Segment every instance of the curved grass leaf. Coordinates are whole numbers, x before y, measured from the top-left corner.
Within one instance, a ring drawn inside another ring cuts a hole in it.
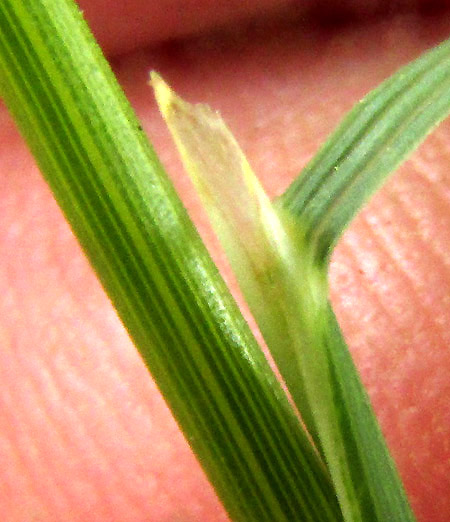
[[[450,39],[398,71],[356,105],[301,174],[275,203],[277,208],[287,212],[301,224],[304,233],[297,239],[301,245],[306,239],[314,250],[313,255],[317,264],[325,266],[338,239],[357,211],[392,172],[450,112]],[[336,388],[341,396],[338,401],[343,404],[341,422],[342,429],[347,432],[346,440],[355,461],[360,463],[359,471],[355,468],[352,479],[354,483],[366,483],[370,486],[372,499],[379,499],[375,506],[381,520],[387,520],[391,515],[389,509],[396,490],[379,479],[392,465],[388,455],[381,459],[378,453],[384,453],[382,438],[372,414],[370,404],[356,371],[333,313],[329,307],[329,323],[326,329],[326,344],[328,348],[329,365],[333,370]],[[409,518],[394,518],[401,521]]]
[[[398,166],[423,140],[434,127],[447,116],[450,110],[450,41],[447,41],[401,69],[369,94],[354,107],[299,176],[276,202],[277,207],[286,209],[301,220],[308,242],[315,244],[315,255],[319,264],[327,261],[335,244],[346,227],[359,209],[382,183]]]
[[[73,2],[68,0],[1,0],[0,5],[0,92],[14,116],[53,192],[136,345],[230,515],[237,521],[336,521],[342,518],[328,475],[300,426],[299,422],[198,236],[106,63]]]
[[[413,521],[413,517],[394,465],[385,444],[365,391],[361,383],[328,301],[326,264],[317,260],[317,245],[307,233],[309,223],[304,224],[301,217],[271,204],[251,169],[242,151],[218,114],[204,105],[190,105],[174,94],[161,78],[154,74],[152,78],[158,103],[186,167],[210,216],[211,222],[222,244],[245,297],[308,429],[331,474],[344,516],[347,521]]]

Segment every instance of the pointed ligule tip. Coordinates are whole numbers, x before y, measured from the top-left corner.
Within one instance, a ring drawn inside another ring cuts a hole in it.
[[[166,118],[177,100],[177,96],[167,83],[165,81],[160,74],[155,71],[150,71],[150,84],[154,91],[156,100],[162,115]]]

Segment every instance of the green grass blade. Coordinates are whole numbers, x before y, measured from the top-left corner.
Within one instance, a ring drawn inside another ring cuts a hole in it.
[[[358,210],[400,163],[450,111],[450,41],[447,41],[400,70],[357,104],[305,169],[301,175],[276,202],[276,206],[296,217],[303,231],[298,239],[300,245],[306,240],[313,250],[311,254],[318,266],[325,266],[338,239]],[[364,484],[367,489],[359,498],[365,498],[364,507],[370,520],[409,520],[411,516],[401,486],[367,397],[331,309],[329,307],[327,326],[323,329],[328,362],[336,394],[334,398],[342,433],[347,433],[342,442],[343,456],[347,454],[349,473],[342,485],[350,492],[353,484]]]
[[[362,518],[348,518],[348,520],[368,520],[379,521],[394,520],[402,522],[415,520],[406,497],[394,463],[390,455],[370,403],[370,400],[361,382],[330,304],[327,311],[328,319],[324,342],[327,349],[328,361],[333,385],[335,406],[338,416],[339,427],[345,449],[344,455],[348,462],[348,478],[351,482],[350,488],[360,484],[360,490],[356,489],[358,502],[361,508]]]
[[[306,240],[313,250],[312,255],[317,265],[326,267],[333,248],[345,228],[359,209],[399,164],[450,111],[450,42],[445,42],[402,69],[373,91],[352,110],[299,177],[277,201],[276,206],[296,217],[303,231],[298,240],[300,245]],[[323,330],[330,374],[334,383],[336,408],[342,433],[347,433],[341,441],[342,457],[348,460],[348,475],[342,482],[343,492],[352,490],[352,484],[364,484],[365,494],[360,493],[360,499],[366,498],[364,508],[369,520],[408,520],[412,517],[405,501],[401,485],[383,440],[369,402],[331,309],[329,307],[327,325]],[[336,462],[337,469],[342,468],[342,463]],[[332,476],[336,476],[329,461]]]
[[[277,201],[277,205],[300,217],[308,241],[315,243],[317,261],[322,262],[327,259],[340,236],[356,213],[386,178],[450,111],[450,40],[432,50],[402,69],[379,86],[355,106],[300,175]]]
[[[154,74],[153,81],[159,106],[181,154],[183,162],[197,189],[225,251],[245,297],[308,429],[330,471],[345,519],[350,522],[383,522],[390,520],[405,522],[414,520],[402,486],[370,405],[328,302],[326,263],[317,263],[316,244],[305,238],[302,219],[272,205],[258,182],[238,145],[218,114],[203,105],[191,105],[178,98],[159,77]]]
[[[341,516],[328,475],[303,432],[293,411],[192,225],[106,63],[87,30],[73,2],[66,0],[1,0],[0,5],[0,92],[14,116],[53,192],[134,341],[229,513],[237,521],[340,521]]]

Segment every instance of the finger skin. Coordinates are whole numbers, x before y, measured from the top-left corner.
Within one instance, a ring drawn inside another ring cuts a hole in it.
[[[77,1],[101,46],[108,55],[122,54],[133,49],[154,44],[166,40],[183,37],[238,22],[257,18],[291,9],[296,12],[303,12],[311,4],[313,0],[304,0],[299,7],[298,2],[290,0],[260,0],[256,2],[243,2],[239,0],[128,0],[124,1],[98,0],[79,0]]]
[[[0,131],[0,340],[0,504],[3,519],[13,522],[44,521],[206,522],[228,520],[115,315],[8,116],[2,108]],[[444,123],[386,185],[345,234],[332,261],[332,300],[420,522],[447,522],[450,518],[450,379],[449,335],[446,326],[450,313],[450,278],[448,208],[450,193],[449,165],[450,122]],[[119,77],[188,208],[226,274],[222,258],[175,153],[147,85],[149,68],[156,68],[187,100],[207,102],[222,112],[272,197],[282,192],[351,105],[385,77],[446,34],[450,25],[445,17],[424,20],[414,16],[401,16],[389,21],[325,31],[304,26],[283,27],[283,31],[259,32],[241,39],[206,38],[135,53],[113,63]]]
[[[123,54],[132,50],[159,43],[225,27],[229,28],[238,23],[256,23],[261,19],[277,16],[289,20],[296,19],[300,21],[307,19],[313,22],[331,24],[351,22],[356,20],[365,21],[384,16],[391,16],[398,12],[434,13],[444,10],[450,5],[450,0],[366,0],[362,2],[358,0],[262,0],[247,2],[238,0],[76,0],[97,39],[104,51],[110,56]]]

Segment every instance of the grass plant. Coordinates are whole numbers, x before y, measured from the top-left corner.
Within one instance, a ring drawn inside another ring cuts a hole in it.
[[[450,43],[442,44],[399,71],[372,92],[352,110],[284,195],[271,203],[237,143],[217,113],[202,105],[191,105],[181,99],[154,73],[153,83],[160,108],[234,270],[245,297],[306,426],[305,430],[223,281],[85,23],[73,0],[3,0],[0,4],[0,91],[65,215],[129,333],[231,518],[237,521],[414,521],[400,480],[328,300],[328,263],[334,246],[353,217],[385,179],[450,111]]]

